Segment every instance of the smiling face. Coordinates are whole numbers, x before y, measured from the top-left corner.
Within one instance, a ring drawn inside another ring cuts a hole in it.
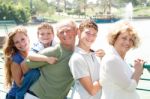
[[[50,45],[54,37],[54,34],[52,30],[47,28],[43,28],[44,29],[40,29],[38,32],[38,38],[41,43],[45,45]]]
[[[127,21],[123,21],[115,23],[111,31],[109,32],[108,36],[107,40],[108,38],[108,43],[113,46],[114,46],[117,51],[124,60],[124,56],[125,57],[127,51],[132,48],[137,48],[140,42],[140,37],[139,39],[138,33],[131,23]]]
[[[14,46],[20,51],[28,51],[29,49],[29,38],[23,33],[18,33],[20,32],[16,33],[13,37]]]
[[[124,33],[120,33],[117,38],[114,44],[115,49],[117,50],[119,54],[124,56],[129,49],[133,47],[134,41],[134,40],[131,34],[126,32],[122,32]]]
[[[96,39],[97,35],[97,30],[96,30],[93,28],[84,28],[82,32],[79,32],[79,36],[78,34],[79,38],[80,41],[78,42],[80,42],[79,45],[80,47],[80,45],[85,46],[85,47],[90,49],[91,45],[93,44]]]
[[[97,24],[92,20],[88,19],[83,21],[82,21],[79,26],[79,33],[78,31],[79,42],[78,46],[88,52],[90,51],[91,47],[91,46],[94,42],[96,39],[98,31],[98,27]]]
[[[68,25],[61,26],[57,32],[58,32],[57,35],[62,45],[70,47],[68,46],[74,46],[76,34],[76,28],[73,27],[68,24]]]

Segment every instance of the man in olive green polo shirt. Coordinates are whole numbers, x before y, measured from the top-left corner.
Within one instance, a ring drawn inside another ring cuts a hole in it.
[[[35,62],[28,60],[26,62],[27,67],[32,68],[39,68],[40,70],[41,75],[37,81],[33,84],[29,90],[37,96],[38,98],[43,99],[65,99],[73,83],[73,78],[68,65],[69,60],[71,55],[72,55],[75,45],[75,38],[77,33],[77,29],[76,25],[74,21],[69,20],[67,21],[60,22],[60,23],[57,28],[57,35],[60,41],[60,43],[54,47],[50,47],[40,52],[40,54],[47,56],[53,56],[57,58],[58,59],[56,63],[54,64],[49,64],[46,62]]]

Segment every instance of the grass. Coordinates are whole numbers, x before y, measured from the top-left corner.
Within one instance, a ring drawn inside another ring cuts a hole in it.
[[[141,16],[150,17],[150,7],[136,7],[138,8],[134,8],[134,14],[133,12],[134,16]]]

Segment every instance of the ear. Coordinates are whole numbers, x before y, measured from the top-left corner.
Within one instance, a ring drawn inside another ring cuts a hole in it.
[[[77,29],[77,35],[79,36],[81,32],[79,31],[81,30]]]
[[[59,33],[56,34],[59,39]]]

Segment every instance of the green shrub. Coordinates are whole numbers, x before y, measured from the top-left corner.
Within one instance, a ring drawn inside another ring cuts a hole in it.
[[[1,3],[0,6],[0,20],[15,20],[17,24],[23,24],[27,23],[30,17],[30,13],[29,9],[25,8],[22,7],[24,6],[18,5],[14,5],[11,3],[5,4]]]

